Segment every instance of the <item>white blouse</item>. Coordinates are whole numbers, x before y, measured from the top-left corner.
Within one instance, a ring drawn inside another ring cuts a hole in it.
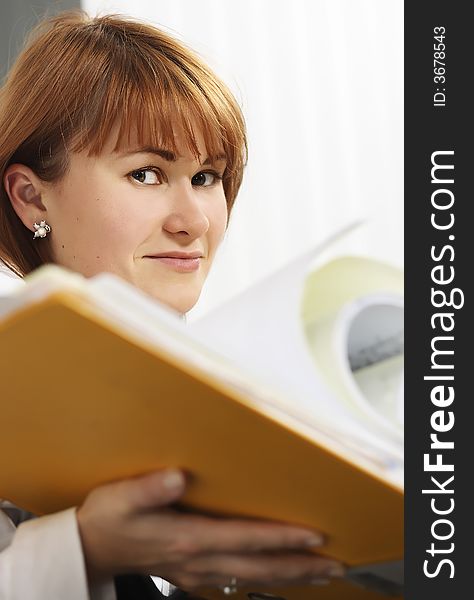
[[[0,499],[0,600],[97,600],[116,600],[115,588],[112,580],[100,585],[88,586],[85,566],[80,537],[74,508],[50,515],[37,518],[15,507],[7,501]],[[0,261],[0,300],[24,284],[23,280],[15,274]],[[152,577],[153,580],[164,596],[170,595],[175,587],[158,577]]]

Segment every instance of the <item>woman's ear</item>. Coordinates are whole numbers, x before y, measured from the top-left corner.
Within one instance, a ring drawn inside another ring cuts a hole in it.
[[[33,224],[42,220],[46,220],[46,208],[42,202],[41,197],[41,192],[43,188],[42,182],[30,168],[21,164],[12,164],[7,167],[5,172],[3,181],[5,189],[14,210],[20,219],[27,228],[33,231]]]

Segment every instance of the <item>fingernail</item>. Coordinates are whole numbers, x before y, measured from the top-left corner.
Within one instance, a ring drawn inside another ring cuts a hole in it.
[[[317,534],[313,534],[305,540],[305,545],[309,547],[318,547],[323,545],[324,543],[324,539],[322,535]]]
[[[175,490],[184,486],[184,476],[180,471],[176,470],[168,470],[164,476],[163,483],[164,487],[170,490]]]
[[[328,585],[330,582],[330,580],[325,578],[316,578],[312,580],[311,580],[310,584],[312,585],[319,586]]]
[[[345,574],[345,570],[343,566],[341,565],[334,565],[329,568],[325,574],[330,577],[343,577]]]

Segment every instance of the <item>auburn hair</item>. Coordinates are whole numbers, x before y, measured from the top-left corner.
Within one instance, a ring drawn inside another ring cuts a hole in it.
[[[247,145],[244,120],[237,102],[227,87],[192,50],[166,33],[150,25],[119,15],[110,15],[92,18],[82,11],[69,11],[43,21],[32,31],[23,50],[10,70],[0,93],[0,259],[21,277],[42,264],[53,261],[48,238],[38,244],[33,241],[32,231],[25,227],[12,208],[3,183],[5,170],[10,164],[20,163],[29,167],[44,181],[52,182],[60,179],[68,170],[68,153],[86,151],[92,156],[100,154],[114,126],[120,125],[115,151],[127,146],[133,133],[140,145],[166,148],[177,154],[173,125],[181,125],[189,151],[198,159],[199,154],[192,124],[200,128],[209,157],[219,157],[223,150],[227,160],[223,181],[229,216],[238,192],[247,158]]]

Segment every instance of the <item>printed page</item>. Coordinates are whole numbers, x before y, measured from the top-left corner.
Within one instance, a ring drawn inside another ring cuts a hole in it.
[[[403,306],[401,296],[384,294],[369,294],[341,304],[334,314],[325,314],[308,324],[306,331],[314,360],[314,366],[333,391],[349,409],[402,447],[403,441],[403,428],[397,417],[400,411],[400,388],[403,371]]]

